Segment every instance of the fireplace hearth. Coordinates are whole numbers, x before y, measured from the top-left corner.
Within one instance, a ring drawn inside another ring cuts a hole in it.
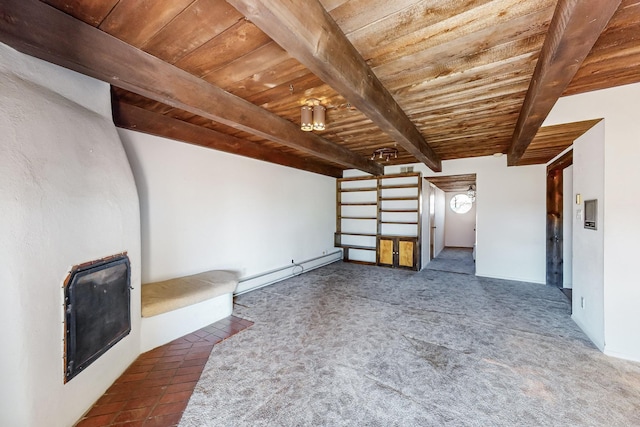
[[[131,332],[130,300],[130,263],[127,254],[123,253],[73,267],[64,285],[65,333],[65,367],[64,378],[66,383],[82,371],[123,338]]]

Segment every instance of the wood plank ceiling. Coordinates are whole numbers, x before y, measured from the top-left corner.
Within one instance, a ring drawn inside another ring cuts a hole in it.
[[[399,155],[382,164],[424,163],[437,171],[440,160],[508,153],[543,45],[568,38],[569,47],[557,55],[570,62],[566,50],[573,51],[570,37],[579,32],[581,40],[592,36],[595,44],[571,80],[561,90],[565,96],[640,81],[640,1],[607,2],[584,0],[598,16],[609,14],[601,4],[608,5],[613,16],[605,28],[591,28],[582,21],[595,21],[583,16],[573,15],[574,27],[547,36],[558,0],[393,0],[328,0],[312,1],[274,0],[272,10],[259,8],[263,1],[229,0],[128,1],[124,0],[9,0],[0,5],[2,16],[20,15],[13,10],[37,3],[24,11],[25,28],[54,25],[47,4],[162,61],[197,78],[206,94],[218,88],[236,96],[232,98],[216,98],[216,102],[232,103],[239,113],[233,117],[204,104],[191,107],[173,99],[178,87],[137,90],[137,86],[117,83],[126,80],[127,75],[108,80],[113,85],[114,121],[122,126],[332,176],[351,166],[377,174],[382,169],[368,158],[376,148],[396,147]],[[514,164],[546,163],[570,145],[579,127],[584,133],[590,123],[581,123],[541,131]],[[10,28],[20,17],[0,21],[0,40],[24,51],[41,56],[82,72],[87,68],[84,58],[56,58],[43,40],[22,39],[24,31]],[[327,128],[311,137],[299,130],[300,108],[308,98],[316,98],[327,107]],[[570,10],[579,0],[561,0],[559,10]],[[278,117],[296,125],[298,132],[278,121]],[[123,51],[135,68],[135,55]],[[171,84],[172,79],[158,79],[158,85]],[[240,105],[254,105],[243,114]],[[282,36],[284,23],[293,26]],[[86,38],[76,38],[73,43],[87,43]]]
[[[426,180],[440,189],[445,192],[467,192],[470,188],[476,189],[476,174],[464,174],[462,175],[441,176],[427,177],[425,178]]]

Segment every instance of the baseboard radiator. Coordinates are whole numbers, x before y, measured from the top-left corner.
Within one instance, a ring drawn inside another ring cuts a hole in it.
[[[278,282],[304,273],[317,268],[342,260],[342,250],[336,250],[336,251],[306,260],[292,263],[292,264],[240,279],[234,295],[238,295],[267,286]]]

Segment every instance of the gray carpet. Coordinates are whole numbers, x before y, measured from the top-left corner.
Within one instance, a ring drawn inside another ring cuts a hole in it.
[[[466,274],[475,274],[475,262],[474,262],[471,248],[456,248],[446,247],[432,260],[427,264],[426,269],[451,272]]]
[[[237,298],[233,314],[256,322],[252,327],[215,346],[179,426],[594,426],[640,426],[640,364],[607,357],[599,352],[571,320],[569,303],[558,289],[534,284],[486,279],[467,275],[427,270],[419,273],[339,262]]]

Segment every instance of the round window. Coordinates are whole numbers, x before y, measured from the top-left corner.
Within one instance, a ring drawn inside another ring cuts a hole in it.
[[[451,198],[450,205],[451,208],[455,213],[462,214],[469,212],[472,206],[472,200],[468,195],[464,194],[458,194]]]

